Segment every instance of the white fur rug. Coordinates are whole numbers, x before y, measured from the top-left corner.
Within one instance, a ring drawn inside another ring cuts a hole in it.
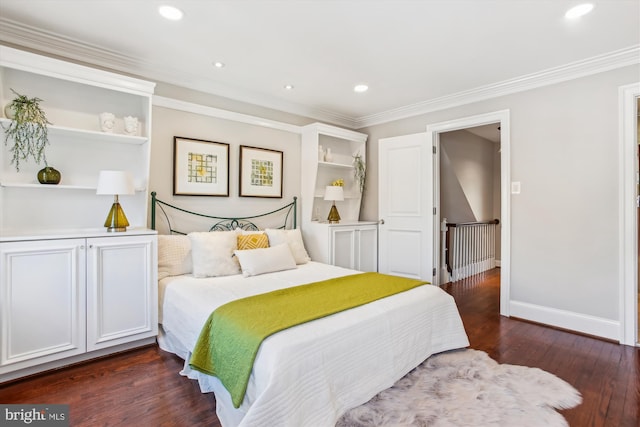
[[[464,349],[447,352],[432,356],[400,380],[392,387],[380,393],[364,405],[354,408],[342,416],[335,426],[340,427],[406,426],[435,427],[503,427],[543,427],[568,426],[567,422],[554,408],[561,409],[572,408],[582,402],[579,392],[563,380],[541,369],[497,363],[484,352],[470,349]]]

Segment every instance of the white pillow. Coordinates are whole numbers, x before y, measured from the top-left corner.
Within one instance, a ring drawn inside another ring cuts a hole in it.
[[[158,235],[158,280],[171,276],[175,276],[185,274],[190,274],[192,270],[191,245],[190,240],[187,236],[181,235]]]
[[[232,275],[240,273],[238,262],[232,255],[237,248],[237,233],[234,231],[216,231],[214,232],[193,232],[188,234],[191,243],[193,270],[193,275],[198,278],[207,277]]]
[[[236,232],[241,235],[247,235],[264,233],[264,231],[262,230],[244,230],[238,227],[238,228],[235,229]]]
[[[296,264],[305,264],[311,260],[305,248],[300,230],[300,229],[285,230],[281,229],[266,229],[265,231],[269,239],[270,246],[275,246],[283,243],[287,243],[296,262]]]
[[[296,263],[287,244],[284,243],[279,245],[264,248],[245,250],[234,250],[235,254],[239,261],[243,276],[247,277],[273,272],[292,269],[296,269]]]

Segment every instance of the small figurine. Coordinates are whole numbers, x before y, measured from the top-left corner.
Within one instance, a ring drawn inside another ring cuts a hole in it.
[[[111,133],[115,132],[114,131],[115,121],[115,117],[113,113],[105,112],[104,112],[99,115],[100,121],[100,125],[102,132]]]
[[[124,118],[124,133],[127,135],[137,135],[138,129],[138,117],[127,116],[125,117]]]

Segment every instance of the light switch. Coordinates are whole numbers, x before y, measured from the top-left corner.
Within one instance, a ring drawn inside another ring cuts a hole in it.
[[[518,180],[518,182],[512,182],[511,185],[511,193],[514,194],[520,194],[521,190],[521,184]]]

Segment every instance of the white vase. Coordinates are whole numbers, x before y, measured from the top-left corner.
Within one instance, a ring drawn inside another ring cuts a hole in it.
[[[323,159],[327,162],[332,162],[333,160],[333,156],[330,148],[327,148],[326,150],[325,159]]]
[[[6,104],[4,108],[4,114],[7,119],[13,119],[15,116],[14,112],[12,108],[10,108],[10,104]]]
[[[322,145],[319,145],[318,148],[318,161],[322,162],[324,159],[325,154]]]

